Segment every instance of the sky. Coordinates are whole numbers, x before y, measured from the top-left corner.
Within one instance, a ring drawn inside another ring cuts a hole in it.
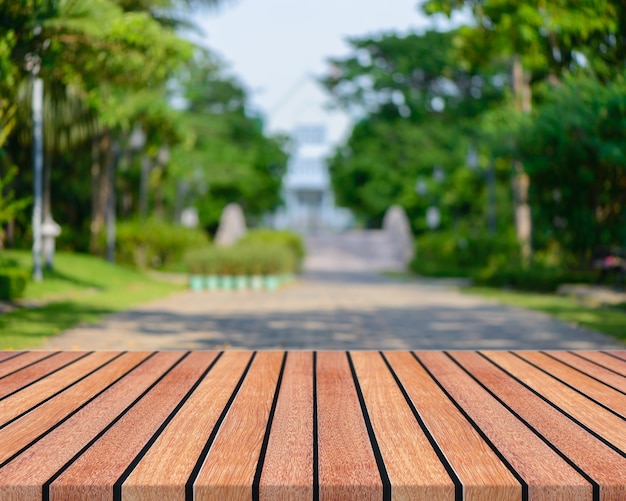
[[[223,0],[223,5],[215,10],[205,10],[195,13],[194,20],[204,31],[202,42],[219,55],[248,90],[252,106],[268,118],[301,86],[303,79],[310,75],[322,76],[328,69],[327,58],[349,55],[348,46],[345,42],[346,37],[357,37],[384,32],[398,32],[421,31],[433,25],[433,21],[422,14],[417,5],[417,0]]]

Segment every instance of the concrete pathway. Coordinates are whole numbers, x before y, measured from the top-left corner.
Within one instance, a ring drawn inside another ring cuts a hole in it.
[[[74,328],[47,341],[44,349],[106,349],[123,350],[247,348],[252,349],[521,349],[624,349],[625,345],[603,335],[562,323],[542,314],[506,307],[482,298],[464,295],[449,281],[423,280],[415,282],[403,282],[384,278],[372,270],[389,265],[389,257],[382,252],[364,248],[359,258],[359,247],[366,239],[363,235],[355,234],[342,239],[316,238],[308,241],[310,252],[305,275],[294,284],[274,292],[183,292],[144,306],[109,316],[99,324]]]

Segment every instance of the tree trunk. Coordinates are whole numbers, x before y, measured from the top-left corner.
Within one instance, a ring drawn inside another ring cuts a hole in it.
[[[531,211],[528,199],[530,180],[520,159],[515,159],[513,163],[514,172],[512,184],[513,188],[516,232],[520,247],[523,264],[529,264],[532,257],[532,228]],[[530,81],[530,74],[525,72],[519,55],[515,55],[513,59],[512,74],[512,80],[515,106],[518,112],[531,113],[532,107]]]
[[[92,202],[92,213],[90,229],[90,252],[94,254],[102,251],[101,245],[99,245],[99,238],[102,233],[104,226],[106,211],[106,204],[108,197],[108,186],[106,177],[103,173],[102,164],[102,159],[105,158],[111,143],[109,130],[105,130],[102,136],[98,136],[92,140],[91,190]]]

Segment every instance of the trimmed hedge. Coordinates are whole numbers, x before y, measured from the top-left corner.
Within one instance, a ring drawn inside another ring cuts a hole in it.
[[[8,267],[6,268],[0,268],[0,300],[7,301],[11,301],[23,297],[27,285],[30,278],[30,273],[27,269],[15,267]]]
[[[185,257],[185,263],[190,274],[199,275],[267,275],[286,274],[295,272],[297,268],[297,260],[291,249],[285,245],[267,244],[253,244],[240,243],[231,247],[210,247],[189,251]]]
[[[237,244],[242,246],[253,245],[266,245],[285,246],[290,249],[296,260],[297,271],[301,269],[302,264],[305,254],[305,245],[301,236],[293,232],[285,230],[276,230],[263,228],[249,230]]]
[[[127,264],[140,269],[151,268],[159,268],[167,264],[179,262],[183,257],[184,253],[190,249],[208,246],[209,240],[205,232],[199,229],[190,229],[175,225],[156,219],[149,219],[145,221],[136,220],[118,223],[116,233],[116,260],[120,263]]]

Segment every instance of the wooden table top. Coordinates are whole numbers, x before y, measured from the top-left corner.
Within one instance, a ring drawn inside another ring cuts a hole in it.
[[[626,351],[610,352],[463,351],[391,352],[230,351],[224,352],[0,352],[0,500],[7,500],[245,500],[479,500],[490,501],[527,500],[626,500]]]

